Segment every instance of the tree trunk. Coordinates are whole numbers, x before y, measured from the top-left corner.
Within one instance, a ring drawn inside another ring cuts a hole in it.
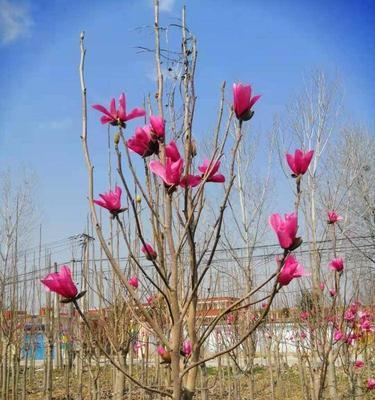
[[[116,400],[122,400],[123,398],[124,389],[125,385],[125,379],[123,373],[117,369],[115,369],[114,374],[114,378],[113,399]],[[117,361],[122,368],[125,368],[126,360],[126,355],[123,354],[125,353],[119,352],[117,356]]]
[[[331,400],[336,400],[337,398],[337,390],[336,373],[335,362],[331,352],[329,356],[327,371],[327,383],[329,390],[329,395]]]

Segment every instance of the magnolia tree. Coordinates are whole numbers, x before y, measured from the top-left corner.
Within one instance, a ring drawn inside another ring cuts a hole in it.
[[[298,219],[304,175],[308,173],[314,151],[297,149],[294,154],[286,154],[286,160],[295,183],[295,202],[291,213],[285,215],[273,214],[269,217],[269,225],[276,235],[280,248],[280,254],[275,260],[273,273],[261,282],[248,284],[244,293],[222,309],[205,325],[198,318],[199,299],[208,293],[207,277],[215,262],[215,255],[220,244],[224,218],[231,192],[237,179],[239,149],[246,133],[246,127],[255,115],[254,109],[261,96],[253,96],[250,84],[233,83],[233,102],[225,110],[224,91],[220,103],[216,130],[212,133],[210,154],[203,154],[193,132],[196,98],[194,79],[197,55],[195,39],[186,28],[184,11],[182,16],[181,99],[177,99],[176,91],[172,90],[168,95],[168,111],[165,106],[164,78],[162,69],[158,1],[155,1],[155,57],[157,76],[156,105],[149,101],[145,107],[128,110],[124,92],[117,103],[113,98],[108,108],[97,103],[91,107],[101,113],[100,122],[112,130],[119,184],[95,198],[93,161],[90,154],[88,137],[86,88],[84,76],[85,50],[83,32],[81,36],[81,54],[80,73],[82,96],[83,125],[81,139],[88,176],[88,197],[92,221],[101,247],[121,288],[120,295],[136,332],[153,339],[154,351],[169,371],[163,387],[156,387],[137,378],[126,366],[101,340],[95,340],[97,333],[78,300],[86,294],[86,290],[80,292],[73,281],[69,267],[64,265],[60,271],[50,274],[42,280],[44,285],[61,296],[63,301],[72,303],[85,323],[99,352],[127,379],[148,393],[179,400],[192,399],[197,389],[198,368],[226,353],[238,358],[246,348],[247,341],[265,322],[275,296],[294,279],[308,275],[294,253],[303,241],[298,234]],[[131,274],[124,272],[112,248],[108,245],[101,220],[98,216],[98,207],[107,211],[111,221],[119,230],[132,264]],[[339,301],[340,279],[344,265],[343,259],[335,253],[329,267],[333,270],[330,284],[333,310]],[[221,345],[212,352],[207,351],[207,340],[219,325],[223,327]],[[206,197],[214,184],[216,200],[214,212],[207,212]],[[336,322],[336,330],[331,332],[330,346],[337,342],[337,329],[343,330],[343,324]],[[328,222],[333,226],[341,218],[331,211]],[[131,122],[142,119],[147,124],[133,128]],[[144,267],[140,252],[152,265],[152,269]],[[136,350],[142,347],[142,337],[137,335]],[[177,113],[174,107],[177,102],[181,102],[181,114]],[[259,313],[251,312],[251,307],[259,303]],[[232,328],[236,317],[241,317],[241,324]],[[221,171],[222,162],[226,163],[225,176]],[[360,318],[364,325],[367,321],[364,313]],[[129,226],[134,227],[135,234],[130,231]]]

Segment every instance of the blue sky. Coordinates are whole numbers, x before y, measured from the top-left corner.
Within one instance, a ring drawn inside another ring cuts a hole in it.
[[[77,66],[79,61],[79,31],[86,30],[87,62],[86,67],[89,104],[98,103],[107,104],[111,97],[116,97],[124,90],[127,94],[129,107],[139,106],[147,93],[154,90],[152,61],[150,55],[138,53],[134,46],[151,46],[153,35],[147,28],[140,31],[135,28],[153,24],[152,8],[149,0],[129,1],[112,0],[70,1],[32,0],[26,1],[0,0],[0,168],[26,166],[34,170],[39,178],[38,188],[44,235],[50,241],[66,237],[83,231],[86,219],[86,175],[80,145],[80,92]],[[202,135],[214,126],[220,84],[224,79],[231,83],[238,80],[252,83],[255,91],[263,94],[262,100],[257,104],[254,131],[264,134],[271,125],[274,115],[283,111],[294,94],[301,89],[304,77],[315,69],[320,68],[332,75],[339,75],[344,88],[344,106],[348,116],[374,129],[375,89],[375,2],[370,0],[352,1],[209,0],[201,1],[187,1],[188,24],[198,39],[199,61],[197,76],[198,109],[195,134]],[[90,110],[89,120],[90,140],[97,174],[96,193],[105,190],[106,129],[98,123],[98,113]],[[182,1],[164,0],[162,4],[161,24],[175,23],[180,14]],[[133,121],[128,128],[132,131],[137,123]],[[227,98],[232,98],[228,89]]]

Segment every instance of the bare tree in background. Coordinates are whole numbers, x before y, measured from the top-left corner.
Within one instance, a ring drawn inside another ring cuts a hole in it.
[[[288,107],[285,121],[283,126],[285,130],[280,136],[279,150],[283,153],[289,151],[289,143],[298,144],[305,150],[314,149],[314,155],[302,192],[301,201],[307,238],[310,244],[310,266],[312,274],[312,292],[315,316],[320,316],[324,307],[321,296],[320,284],[323,280],[322,271],[322,261],[318,241],[327,238],[326,210],[322,208],[321,198],[326,189],[322,178],[325,172],[322,164],[327,156],[327,151],[329,143],[334,140],[335,134],[339,128],[341,104],[340,88],[337,81],[331,81],[323,72],[317,71],[307,81],[303,90]],[[331,345],[324,346],[321,338],[326,336],[327,325],[319,322],[316,327],[324,327],[315,331],[311,349],[312,353],[311,367],[312,375],[312,388],[311,392],[313,400],[318,400],[321,396],[326,385],[327,368],[330,376],[335,376],[334,361],[329,359],[332,347]],[[336,397],[335,385],[330,381],[330,397]],[[280,159],[284,160],[284,153]]]
[[[19,287],[18,276],[25,268],[22,253],[30,242],[35,214],[35,203],[33,193],[35,189],[35,177],[25,170],[17,176],[14,171],[8,170],[1,173],[0,178],[0,346],[1,362],[0,369],[1,393],[5,399],[7,395],[9,382],[8,376],[11,365],[13,379],[12,387],[13,393],[17,386],[18,372],[16,360],[20,358],[21,346],[23,339],[22,323],[25,321],[19,315],[20,310],[26,312],[27,304],[27,292],[22,295],[23,288]]]
[[[340,224],[339,236],[348,240],[356,249],[361,256],[355,260],[357,266],[353,271],[353,281],[364,287],[351,287],[352,291],[363,294],[361,300],[366,304],[373,304],[374,300],[375,254],[374,255],[375,241],[375,138],[364,126],[356,124],[348,124],[343,128],[337,141],[329,146],[329,154],[325,163],[325,169],[326,191],[322,193],[322,206],[327,209],[335,209],[345,218]]]
[[[262,272],[257,276],[256,266],[253,260],[254,248],[264,241],[265,233],[268,226],[268,205],[272,180],[271,176],[273,152],[271,146],[268,150],[268,158],[256,159],[260,144],[258,139],[248,131],[239,148],[236,161],[237,177],[228,203],[230,211],[226,214],[223,236],[223,247],[226,248],[236,265],[236,274],[238,281],[238,290],[245,293],[250,292],[256,285]],[[235,363],[239,370],[249,376],[249,391],[250,399],[254,399],[254,376],[253,369],[257,343],[256,342],[257,334],[253,333],[240,349],[241,357],[245,359],[245,365],[241,369],[238,362]],[[244,324],[254,316],[254,310],[258,308],[262,300],[259,296],[259,303],[242,311],[239,318]],[[260,163],[263,165],[261,170],[256,166]],[[235,353],[231,356],[235,361]]]

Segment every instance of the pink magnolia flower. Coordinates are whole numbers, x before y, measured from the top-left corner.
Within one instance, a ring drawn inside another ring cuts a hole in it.
[[[187,187],[185,186],[193,187],[197,186],[201,182],[201,178],[196,176],[190,175],[183,177],[184,160],[180,159],[174,162],[169,158],[167,156],[165,166],[159,161],[152,160],[149,165],[150,170],[155,174],[159,176],[164,182],[167,187],[173,187],[178,186]]]
[[[319,285],[320,290],[323,291],[324,291],[325,286],[323,282],[322,281]]]
[[[132,151],[138,154],[143,157],[147,157],[153,154],[157,154],[159,150],[159,145],[157,141],[153,139],[150,133],[149,133],[148,127],[140,128],[142,127],[137,127],[133,136],[133,137],[129,138],[126,143],[128,148]]]
[[[329,264],[330,268],[335,271],[340,272],[342,272],[344,268],[344,262],[342,258],[338,258],[331,260],[331,262]]]
[[[352,312],[352,310],[348,309],[350,310],[346,310],[344,314],[344,320],[349,321],[353,321],[355,319],[356,315],[356,314]]]
[[[169,158],[166,158],[166,164],[165,166],[159,161],[152,160],[149,165],[151,171],[155,174],[162,178],[162,179],[167,186],[176,186],[180,184],[182,176],[184,164],[183,160],[181,158],[174,162]]]
[[[352,333],[351,333],[346,337],[345,341],[348,345],[352,345],[354,341],[360,337],[359,335]]]
[[[135,276],[134,276],[130,278],[128,282],[130,285],[136,289],[138,288],[139,284],[138,278]]]
[[[152,116],[154,115],[150,116],[150,123],[151,133],[155,136],[160,139],[163,139],[165,135],[165,123],[162,117],[160,116]]]
[[[259,95],[252,97],[252,90],[250,85],[243,85],[239,83],[233,85],[233,106],[236,116],[239,120],[246,121],[250,119],[253,115],[252,108],[254,104],[258,101],[261,96]]]
[[[279,242],[280,246],[285,249],[289,249],[293,244],[295,240],[298,228],[298,219],[295,213],[285,214],[285,219],[283,220],[279,214],[272,214],[269,218],[269,223],[270,225],[277,235]]]
[[[75,284],[72,279],[71,271],[69,267],[63,264],[59,272],[50,273],[40,281],[45,285],[47,289],[60,295],[68,299],[73,299],[78,295],[78,290]]]
[[[217,162],[213,163],[207,159],[205,159],[203,163],[199,167],[198,165],[198,169],[202,174],[202,180],[207,174],[207,182],[214,182],[221,183],[225,182],[225,178],[224,175],[217,173],[221,163],[220,161],[215,161]]]
[[[148,305],[151,306],[154,300],[154,297],[152,296],[148,296],[146,299]]]
[[[364,332],[368,332],[373,331],[373,328],[371,323],[369,319],[365,319],[360,322],[360,329]]]
[[[98,195],[102,198],[98,200],[94,200],[94,203],[108,210],[112,213],[120,212],[121,208],[121,199],[122,189],[118,186],[116,186],[114,191],[110,191],[106,193]]]
[[[235,316],[232,314],[228,314],[227,316],[226,323],[227,321],[227,325],[232,325],[235,321]]]
[[[261,305],[261,306],[263,309],[267,307],[267,303],[265,302],[264,301]]]
[[[370,378],[369,380],[368,378],[367,385],[367,389],[371,389],[369,390],[375,389],[375,378]]]
[[[305,152],[299,149],[297,149],[294,155],[290,154],[286,154],[286,158],[289,166],[292,171],[294,176],[297,176],[302,175],[306,172],[308,168],[314,153],[314,151],[312,150]]]
[[[304,311],[300,313],[300,318],[303,320],[307,320],[309,317],[310,316],[308,311]]]
[[[363,368],[364,364],[365,363],[361,360],[356,360],[354,364],[354,366],[356,369],[360,369]]]
[[[331,297],[335,297],[337,293],[335,289],[329,289],[329,293]]]
[[[176,144],[174,140],[172,140],[165,148],[166,157],[168,157],[174,162],[179,161],[177,160],[181,159],[181,156],[178,149]]]
[[[101,118],[101,123],[104,124],[109,123],[112,125],[118,125],[123,127],[125,126],[125,122],[135,118],[140,117],[145,115],[144,109],[140,108],[136,108],[132,110],[128,115],[126,112],[126,100],[125,95],[126,94],[122,93],[119,99],[119,109],[116,108],[116,102],[114,98],[111,101],[110,106],[108,111],[104,106],[97,104],[93,105],[92,107],[97,110],[104,114]]]
[[[284,264],[279,274],[278,278],[278,282],[282,285],[284,286],[289,284],[294,278],[296,278],[309,275],[304,270],[303,265],[299,264],[295,257],[293,255],[289,255],[285,260]]]
[[[141,250],[144,255],[145,255],[147,259],[151,261],[151,260],[155,260],[157,258],[157,254],[155,250],[154,249],[151,244],[146,243],[145,246],[142,246]]]
[[[182,352],[183,352],[185,356],[190,356],[190,355],[192,352],[192,345],[191,341],[187,339],[187,340],[184,341],[182,347]]]
[[[343,339],[344,338],[344,334],[339,330],[335,329],[337,330],[334,331],[333,338],[335,341],[339,341]]]
[[[328,218],[327,223],[329,224],[333,224],[343,219],[343,218],[334,211],[328,211],[327,214]]]
[[[360,322],[362,322],[368,319],[370,319],[370,317],[371,317],[369,312],[365,310],[362,310],[358,311],[358,316],[360,320]]]

